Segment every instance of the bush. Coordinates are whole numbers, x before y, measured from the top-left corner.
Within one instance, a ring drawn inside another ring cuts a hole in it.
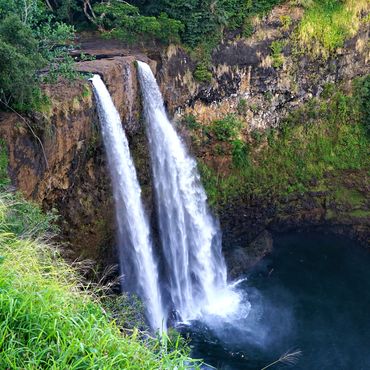
[[[370,136],[370,75],[360,78],[355,81],[355,96],[357,100],[359,107],[359,111],[361,115],[361,119],[363,123],[368,136]]]
[[[249,146],[243,141],[239,139],[236,139],[232,141],[232,157],[233,163],[235,167],[240,168],[247,166],[249,164],[249,160],[248,156],[249,152]]]
[[[285,42],[283,41],[273,41],[270,47],[272,54],[271,54],[273,62],[273,67],[275,68],[279,68],[283,66],[284,62],[284,57],[282,53],[285,45]]]
[[[8,177],[8,159],[6,146],[5,142],[1,139],[0,140],[0,192],[4,191],[4,190],[10,183],[10,181]]]
[[[242,122],[233,115],[229,114],[222,119],[221,120],[217,120],[213,122],[211,128],[213,133],[218,140],[223,141],[229,141],[232,139],[236,139],[242,127]]]
[[[201,82],[210,82],[212,79],[212,74],[209,69],[208,65],[205,63],[199,63],[193,73],[195,79]]]
[[[237,107],[237,111],[239,115],[245,115],[247,112],[248,107],[248,103],[246,99],[242,98],[240,98]]]
[[[188,128],[192,130],[195,130],[201,128],[201,124],[197,121],[195,116],[192,114],[188,114],[190,115],[185,115],[182,120],[183,124]]]
[[[222,0],[218,1],[208,0],[138,0],[133,2],[138,5],[145,14],[154,15],[158,15],[162,12],[166,12],[171,18],[179,20],[184,25],[184,29],[180,32],[182,41],[188,46],[193,49],[201,44],[205,45],[218,43],[223,37],[224,30],[238,30],[245,37],[249,36],[253,31],[253,27],[250,20],[255,14],[265,14],[274,6],[283,1],[280,0]]]

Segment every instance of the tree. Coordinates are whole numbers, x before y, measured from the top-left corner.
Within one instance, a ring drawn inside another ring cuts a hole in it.
[[[36,109],[43,103],[44,98],[40,88],[41,77],[39,71],[45,68],[54,73],[62,67],[64,62],[69,60],[68,48],[74,33],[72,27],[55,20],[48,10],[46,4],[38,0],[0,0],[0,98],[3,108],[9,106],[21,111]]]
[[[154,39],[164,42],[168,42],[179,41],[179,33],[184,29],[180,21],[169,18],[166,13],[160,13],[157,17],[151,16],[144,16],[140,14],[139,8],[124,1],[116,0],[111,1],[96,3],[90,10],[90,16],[97,25],[103,30],[109,30],[110,35],[121,39],[131,43],[139,40]]]
[[[29,107],[33,107],[37,106],[40,100],[40,93],[36,79],[36,71],[46,65],[46,61],[38,51],[38,42],[34,37],[30,28],[21,21],[19,17],[14,14],[8,16],[1,22],[0,31],[0,98],[4,105],[11,105],[20,110],[25,110]]]

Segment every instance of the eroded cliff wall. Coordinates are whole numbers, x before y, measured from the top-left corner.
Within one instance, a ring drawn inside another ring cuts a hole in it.
[[[96,41],[85,42],[85,53],[96,56],[96,60],[77,63],[77,69],[83,72],[99,73],[103,78],[122,117],[138,170],[148,210],[153,219],[149,164],[141,112],[141,105],[134,61],[138,59],[148,62],[156,73],[169,113],[179,119],[189,113],[205,125],[230,113],[242,115],[246,138],[253,130],[279,126],[282,117],[313,97],[320,96],[326,83],[344,83],[369,72],[368,29],[364,27],[333,57],[321,62],[297,53],[288,39],[302,16],[302,9],[280,6],[256,26],[254,34],[250,38],[223,42],[212,54],[212,79],[208,82],[199,82],[194,77],[196,64],[185,49],[172,45],[164,50],[159,49],[143,50],[139,53],[122,48],[118,42]],[[71,83],[62,80],[55,85],[44,87],[52,103],[44,112],[22,117],[14,113],[1,113],[0,134],[6,141],[10,160],[9,171],[13,185],[29,198],[41,204],[45,210],[57,209],[64,238],[69,244],[70,256],[88,258],[105,264],[114,263],[114,210],[109,177],[92,91],[89,82],[82,80]],[[224,229],[226,254],[232,266],[232,273],[237,274],[271,248],[271,241],[265,230],[282,230],[309,226],[318,227],[330,227],[338,231],[351,233],[367,243],[369,232],[369,217],[363,207],[369,207],[367,172],[361,170],[346,173],[346,182],[338,185],[345,193],[354,190],[361,196],[361,208],[355,210],[346,196],[342,202],[333,199],[338,179],[331,181],[333,188],[323,190],[313,184],[312,192],[292,195],[283,199],[259,198],[244,196],[225,206],[218,212]],[[225,164],[221,157],[209,158],[207,149],[191,147],[192,152],[201,159],[209,159],[216,171],[222,172]],[[283,46],[279,63],[275,63],[271,47],[273,42],[281,42]],[[248,103],[242,113],[237,111],[239,100],[244,98]],[[288,11],[292,21],[287,28],[281,21]],[[180,127],[180,131],[189,144],[187,129]]]

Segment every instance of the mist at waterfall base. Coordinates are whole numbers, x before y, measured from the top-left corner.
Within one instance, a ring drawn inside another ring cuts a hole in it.
[[[250,311],[247,317],[235,323],[220,322],[218,326],[200,321],[193,322],[191,326],[180,327],[181,332],[191,337],[192,357],[204,359],[206,363],[223,370],[258,370],[277,359],[285,352],[300,349],[302,353],[297,362],[290,368],[305,370],[319,369],[366,370],[370,369],[370,322],[369,318],[370,296],[370,252],[345,237],[312,233],[291,233],[274,237],[274,249],[272,253],[259,262],[238,286],[239,292],[248,296]],[[287,368],[282,363],[271,368]]]

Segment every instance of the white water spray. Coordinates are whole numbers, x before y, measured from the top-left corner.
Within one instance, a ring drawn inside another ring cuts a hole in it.
[[[111,176],[114,196],[118,229],[118,237],[121,272],[123,276],[122,280],[125,287],[134,291],[141,297],[145,305],[150,323],[154,330],[164,330],[165,321],[158,282],[158,275],[157,266],[154,260],[149,226],[141,200],[141,190],[139,186],[135,169],[129,150],[128,142],[123,128],[119,114],[105,85],[98,74],[91,79],[93,84],[102,130],[102,134],[107,155],[109,168]]]
[[[201,184],[195,160],[188,155],[187,151],[170,122],[166,114],[162,96],[153,74],[149,66],[142,62],[138,62],[139,79],[141,86],[151,158],[158,217],[163,253],[165,257],[167,274],[169,278],[169,290],[174,308],[180,316],[182,321],[186,321],[214,315],[226,317],[238,309],[240,298],[227,284],[227,276],[225,263],[221,251],[221,235],[219,225],[209,211],[205,192]]]

